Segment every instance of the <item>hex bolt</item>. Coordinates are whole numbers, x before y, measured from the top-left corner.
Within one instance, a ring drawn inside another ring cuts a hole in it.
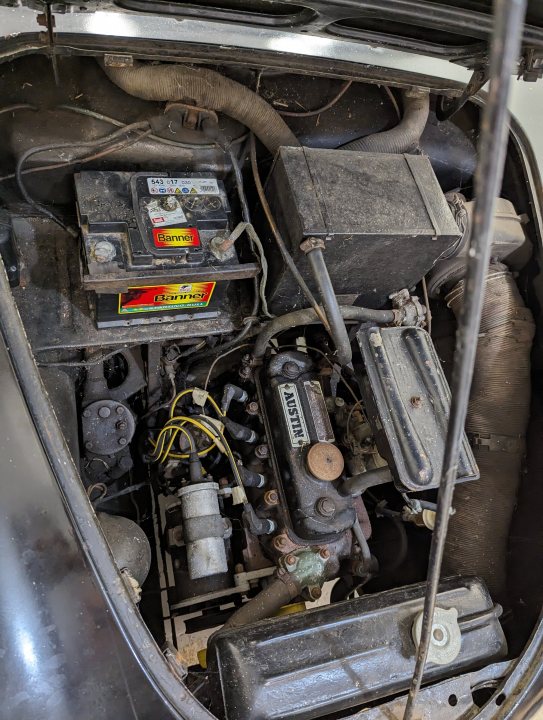
[[[264,504],[271,507],[279,505],[279,499],[277,491],[273,490],[268,490],[264,495]]]
[[[109,417],[111,413],[111,411],[109,407],[104,405],[99,408],[98,413],[99,417],[105,419]]]
[[[235,574],[239,574],[243,573],[245,569],[243,564],[239,563],[234,566],[234,572]]]
[[[127,423],[124,421],[118,421],[116,424],[116,429],[121,430],[126,430],[127,426]]]
[[[247,404],[246,408],[246,412],[250,415],[254,416],[258,414],[259,410],[259,407],[257,402],[256,401],[252,401]]]
[[[125,446],[127,443],[127,439],[124,437],[120,437],[118,441],[118,444],[122,446]]]
[[[317,500],[315,507],[317,513],[323,517],[330,518],[334,516],[336,511],[335,502],[331,499],[326,497],[322,497]]]
[[[319,552],[320,557],[326,560],[330,558],[330,552],[328,548],[322,548]]]
[[[275,549],[280,550],[284,549],[287,545],[287,538],[283,535],[279,535],[275,537],[273,541],[273,545]]]
[[[255,449],[255,454],[258,459],[265,459],[269,457],[269,448],[267,444],[260,444],[262,445],[258,445]]]
[[[322,591],[320,587],[318,586],[312,586],[308,588],[309,597],[313,600],[319,600],[322,595]]]
[[[419,396],[415,396],[411,397],[410,402],[413,408],[418,408],[422,407],[422,398]]]
[[[91,416],[91,411],[89,409],[85,409],[83,412],[83,417],[88,418]]]
[[[287,555],[285,559],[286,564],[290,566],[293,566],[297,564],[297,558],[293,555]]]
[[[124,406],[120,405],[118,405],[116,409],[116,413],[119,415],[125,414],[124,413]]]

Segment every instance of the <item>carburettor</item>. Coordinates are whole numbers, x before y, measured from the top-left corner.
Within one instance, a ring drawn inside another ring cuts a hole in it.
[[[280,484],[278,488],[289,511],[292,530],[302,541],[326,542],[351,528],[356,520],[356,511],[351,498],[340,494],[338,487],[344,468],[344,458],[336,444],[323,393],[312,359],[302,351],[280,352],[271,358],[263,374],[261,386],[268,423],[267,432],[271,441],[270,458],[275,476]]]

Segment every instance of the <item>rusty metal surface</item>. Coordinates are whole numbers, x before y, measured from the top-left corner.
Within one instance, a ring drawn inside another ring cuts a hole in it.
[[[194,321],[168,322],[97,330],[90,312],[87,295],[80,285],[79,251],[77,242],[51,221],[43,218],[18,216],[14,221],[16,240],[22,263],[20,287],[14,289],[13,293],[29,339],[34,351],[50,349],[117,346],[146,343],[160,340],[193,338],[235,331],[235,326],[230,316],[222,313],[216,318]]]
[[[334,481],[338,479],[343,471],[344,467],[344,460],[341,451],[334,445],[330,443],[318,442],[309,449],[307,456],[307,464],[310,471],[317,479],[327,481]]]

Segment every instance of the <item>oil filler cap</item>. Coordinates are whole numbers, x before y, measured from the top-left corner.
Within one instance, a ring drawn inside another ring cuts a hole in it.
[[[342,453],[335,445],[325,442],[318,442],[309,449],[307,456],[307,465],[309,470],[317,479],[325,481],[336,481],[341,475],[344,468],[344,459]]]
[[[461,631],[458,622],[458,612],[455,608],[445,609],[436,607],[434,612],[427,661],[439,665],[447,665],[453,662],[459,654],[461,649]],[[420,643],[423,614],[422,610],[416,617],[412,629],[412,635],[417,649]]]

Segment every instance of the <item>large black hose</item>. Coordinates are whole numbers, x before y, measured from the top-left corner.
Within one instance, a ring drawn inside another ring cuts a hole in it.
[[[224,113],[249,127],[274,156],[280,146],[298,146],[300,143],[276,110],[266,101],[247,87],[210,69],[174,64],[165,64],[155,65],[138,63],[130,67],[114,67],[102,66],[110,80],[127,93],[146,100],[160,102],[171,101],[185,102]]]
[[[236,628],[273,616],[283,605],[289,604],[301,592],[301,588],[288,574],[274,578],[270,584],[257,595],[246,603],[239,609],[233,613],[220,630]]]
[[[278,317],[266,324],[257,337],[253,352],[254,358],[260,358],[264,356],[269,342],[275,335],[286,330],[319,322],[316,312],[311,308],[305,308]],[[395,310],[375,310],[354,306],[339,306],[339,310],[343,319],[347,321],[364,322],[374,322],[380,324],[387,324],[395,321],[397,317]]]
[[[515,505],[525,447],[525,438],[530,408],[530,356],[535,327],[531,312],[526,308],[511,273],[503,264],[493,264],[489,269],[467,419],[466,430],[472,442],[481,477],[476,481],[456,485],[454,497],[455,515],[451,517],[445,548],[444,572],[482,576],[496,600],[505,600],[506,558],[509,530]],[[465,286],[461,280],[445,298],[457,317],[461,310]]]
[[[429,111],[429,92],[409,90],[403,93],[403,116],[398,125],[391,129],[354,140],[342,146],[342,149],[378,153],[392,153],[397,154],[406,153],[415,148],[419,142],[428,119]]]

